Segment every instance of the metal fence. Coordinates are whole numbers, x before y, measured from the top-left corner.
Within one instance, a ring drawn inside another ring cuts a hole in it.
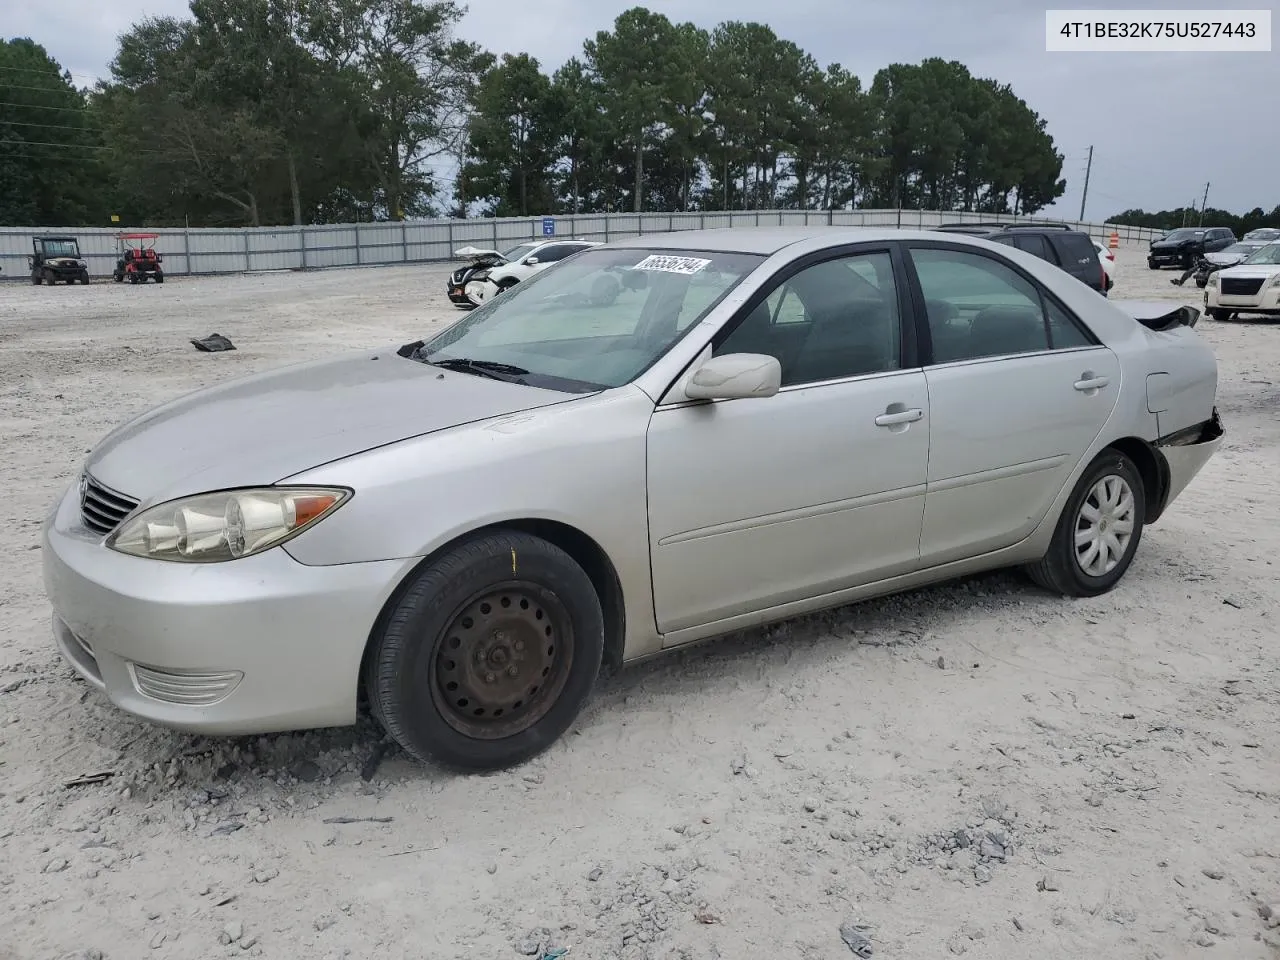
[[[608,241],[650,233],[697,229],[769,226],[870,226],[927,229],[948,222],[972,221],[1037,222],[1042,219],[989,214],[886,209],[882,210],[700,212],[663,214],[599,214],[571,216],[489,219],[449,219],[314,226],[286,226],[251,228],[160,228],[157,249],[163,255],[166,274],[197,275],[448,261],[458,247],[469,245],[502,249],[521,241],[551,236]],[[116,228],[0,228],[0,279],[29,280],[28,256],[35,236],[76,236],[92,276],[110,276],[116,263]],[[1146,242],[1160,233],[1152,229],[1113,224],[1064,221],[1103,241],[1117,231],[1123,244]]]

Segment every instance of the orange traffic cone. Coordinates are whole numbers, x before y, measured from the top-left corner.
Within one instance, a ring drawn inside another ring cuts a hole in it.
[[[1113,250],[1118,248],[1120,241],[1118,231],[1113,230],[1110,235],[1108,242],[1108,247]]]

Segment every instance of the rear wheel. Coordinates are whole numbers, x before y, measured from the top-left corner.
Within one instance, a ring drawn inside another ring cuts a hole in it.
[[[586,701],[600,668],[605,640],[602,608],[589,577],[567,553],[544,540],[518,532],[496,532],[467,541],[426,566],[410,581],[374,636],[365,664],[365,685],[375,717],[405,750],[418,759],[470,770],[496,769],[523,762],[546,748],[566,731]]]
[[[1069,596],[1086,597],[1099,595],[1112,589],[1128,569],[1141,539],[1146,509],[1145,492],[1140,474],[1130,458],[1118,451],[1109,449],[1098,456],[1080,478],[1061,515],[1048,551],[1043,559],[1027,567],[1027,572],[1035,582],[1046,589]]]

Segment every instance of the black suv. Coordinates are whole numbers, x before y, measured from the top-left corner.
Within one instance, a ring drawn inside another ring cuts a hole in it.
[[[937,228],[941,232],[965,233],[1018,248],[1035,255],[1057,266],[1106,297],[1113,283],[1105,273],[1093,242],[1089,235],[1066,224],[1050,223],[1033,223],[1023,224],[971,222],[944,224]]]
[[[1230,228],[1178,228],[1151,242],[1148,257],[1148,268],[1155,270],[1165,266],[1174,266],[1187,269],[1206,253],[1221,251],[1238,241]]]

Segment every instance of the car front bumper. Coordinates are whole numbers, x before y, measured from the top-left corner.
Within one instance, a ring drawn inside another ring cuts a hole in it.
[[[1168,266],[1181,265],[1193,261],[1197,255],[1194,251],[1189,250],[1185,251],[1172,250],[1174,251],[1150,251],[1148,255],[1148,262],[1160,266]]]
[[[355,721],[359,667],[368,636],[385,601],[415,561],[399,560],[331,566],[305,566],[279,547],[251,557],[220,564],[186,564],[137,558],[115,553],[81,523],[75,487],[65,495],[43,526],[43,570],[46,591],[52,605],[55,644],[74,669],[124,711],[163,726],[199,734],[238,735],[351,724]]]
[[[1222,295],[1220,284],[1205,287],[1204,301],[1205,309],[1218,309],[1250,314],[1280,315],[1280,287],[1269,287],[1265,285],[1254,295]]]

